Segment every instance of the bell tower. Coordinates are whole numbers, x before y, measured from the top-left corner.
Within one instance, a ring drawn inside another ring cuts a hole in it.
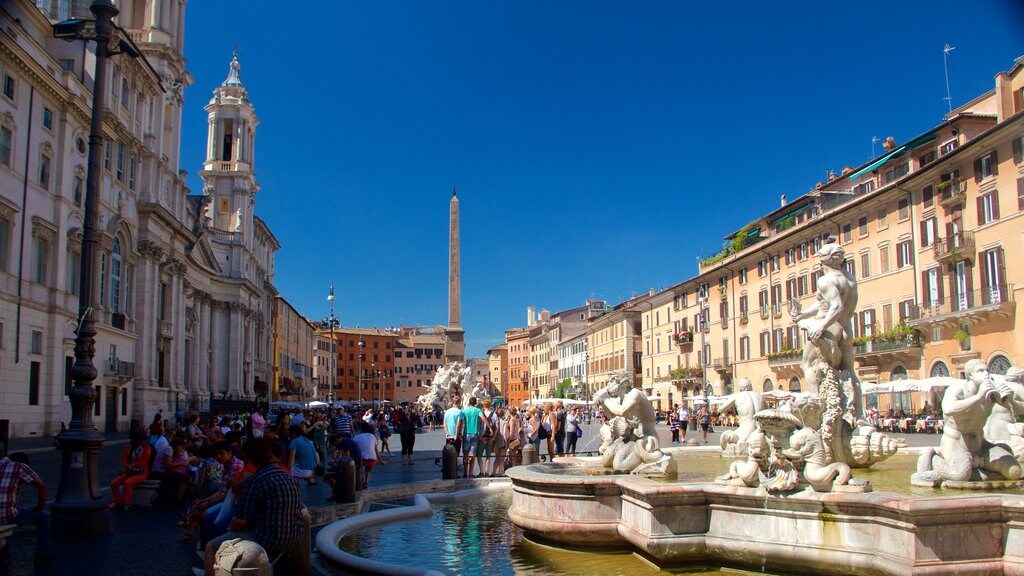
[[[208,131],[206,160],[200,175],[204,181],[204,194],[207,198],[206,215],[209,225],[217,231],[231,233],[246,246],[251,246],[254,200],[258,187],[254,174],[255,132],[258,122],[247,92],[241,80],[241,68],[236,51],[230,64],[227,78],[214,92],[213,96],[205,108],[208,113]]]

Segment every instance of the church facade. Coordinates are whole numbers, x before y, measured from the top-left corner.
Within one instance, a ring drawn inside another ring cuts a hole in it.
[[[279,244],[267,225],[253,213],[258,186],[254,173],[257,116],[242,81],[237,57],[230,62],[225,80],[208,103],[207,154],[200,173],[204,189],[193,195],[180,164],[182,91],[192,83],[183,55],[185,0],[119,2],[117,21],[145,57],[114,56],[108,70],[101,183],[98,201],[100,242],[96,254],[93,316],[96,321],[97,401],[93,415],[99,430],[126,430],[133,419],[148,421],[158,410],[207,409],[211,398],[253,399],[267,392],[273,377],[274,256]],[[0,419],[11,420],[11,436],[54,434],[71,415],[67,398],[77,322],[87,147],[92,99],[93,44],[53,39],[50,24],[70,17],[90,17],[86,3],[9,1],[0,18],[0,104]]]

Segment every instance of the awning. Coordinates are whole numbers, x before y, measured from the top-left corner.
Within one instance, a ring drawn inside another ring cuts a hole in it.
[[[907,150],[907,145],[904,145],[897,148],[885,156],[853,174],[849,178],[849,182],[868,172],[874,170],[883,165],[890,160],[903,154]]]
[[[789,217],[794,216],[799,213],[811,207],[814,204],[810,202],[788,212],[783,215],[778,217],[772,221],[772,224],[775,224]],[[759,229],[757,232],[759,233]]]
[[[933,132],[933,133],[926,134],[910,141],[903,146],[908,149],[912,149],[920,145],[933,140],[937,138],[937,134]]]

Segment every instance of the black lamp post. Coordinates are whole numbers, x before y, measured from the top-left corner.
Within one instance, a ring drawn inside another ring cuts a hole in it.
[[[358,392],[358,402],[361,406],[362,400],[362,384],[363,378],[361,370],[361,362],[363,358],[363,350],[365,347],[365,340],[361,335],[358,342],[359,350],[359,354],[357,360],[357,371],[358,380],[357,384]]]
[[[340,320],[335,316],[334,307],[334,303],[335,299],[333,281],[330,287],[330,291],[327,299],[330,303],[330,315],[324,319],[324,323],[328,324],[330,332],[330,349],[331,357],[328,364],[330,372],[330,378],[328,402],[332,410],[334,406],[334,389],[336,377],[336,351],[334,334],[334,330],[340,326]]]
[[[100,164],[103,146],[102,123],[106,96],[107,59],[122,52],[134,57],[140,56],[137,49],[122,35],[113,47],[110,41],[117,28],[112,19],[120,12],[111,0],[94,0],[89,8],[96,20],[74,19],[52,25],[54,37],[69,40],[92,40],[96,42],[92,113],[89,140],[79,297],[80,319],[75,341],[75,362],[70,373],[74,384],[69,394],[72,411],[69,427],[57,437],[57,444],[62,453],[61,477],[56,500],[52,507],[54,532],[59,535],[83,538],[102,536],[108,532],[108,516],[105,506],[101,503],[98,476],[98,454],[105,440],[91,419],[97,392],[93,384],[98,374],[94,361],[96,331],[92,314],[95,260],[98,222],[97,203],[100,191]]]

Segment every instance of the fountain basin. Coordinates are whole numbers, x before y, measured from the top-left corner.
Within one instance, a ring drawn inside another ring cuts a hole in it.
[[[1024,496],[995,494],[908,496],[882,492],[864,494],[800,492],[781,496],[768,494],[762,489],[700,484],[665,483],[635,476],[550,473],[562,465],[557,463],[515,467],[506,471],[513,484],[513,502],[508,516],[531,537],[572,547],[632,548],[662,566],[717,563],[789,573],[813,573],[909,575],[928,574],[989,574],[1024,575]]]

